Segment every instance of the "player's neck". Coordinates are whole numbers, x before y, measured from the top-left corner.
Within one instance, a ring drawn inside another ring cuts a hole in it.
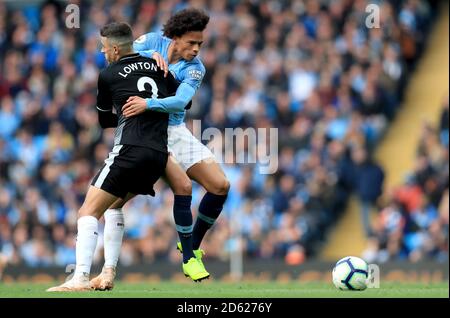
[[[133,48],[131,48],[123,52],[121,51],[117,57],[117,61],[116,62],[120,60],[121,58],[135,54],[137,53],[135,52],[134,52]]]
[[[177,54],[177,53],[174,48],[174,43],[173,41],[169,44],[168,51],[168,60],[169,64],[173,64],[178,62],[181,58],[181,55]]]
[[[130,50],[125,52],[124,52],[119,55],[118,60],[119,60],[124,57],[135,54],[137,53],[133,51],[135,50]]]

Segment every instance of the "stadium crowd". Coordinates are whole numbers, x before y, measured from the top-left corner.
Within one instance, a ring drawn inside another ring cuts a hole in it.
[[[417,156],[415,160],[414,170],[406,178],[405,183],[386,195],[384,206],[378,215],[374,227],[374,231],[364,255],[368,261],[382,262],[393,259],[408,259],[413,262],[428,258],[434,258],[441,261],[448,260],[449,194],[449,109],[448,98],[443,104],[442,112],[438,127],[434,127],[430,123],[424,122],[417,148]]]
[[[0,94],[0,251],[14,263],[24,263],[31,266],[65,265],[75,262],[76,214],[93,174],[102,164],[113,144],[113,129],[100,129],[95,108],[97,74],[107,64],[98,47],[99,28],[111,20],[129,22],[136,36],[152,31],[158,32],[171,14],[187,6],[205,8],[211,17],[201,55],[207,73],[187,115],[189,128],[193,119],[201,119],[202,128],[279,128],[279,168],[274,175],[259,174],[258,164],[223,164],[224,170],[231,184],[231,190],[222,215],[203,243],[207,258],[227,259],[229,253],[243,248],[245,256],[259,258],[284,258],[289,264],[297,264],[314,255],[345,206],[348,197],[366,175],[347,173],[361,166],[359,152],[370,154],[396,114],[407,81],[423,48],[435,9],[425,0],[371,1],[380,5],[380,28],[367,28],[366,0],[335,0],[257,1],[153,0],[83,1],[70,1],[80,6],[81,28],[68,28],[65,24],[67,14],[59,1],[22,5],[18,2],[0,3]],[[166,184],[159,182],[155,198],[137,197],[125,206],[126,229],[120,263],[127,265],[163,258],[176,261],[179,257],[175,249],[176,237],[172,214],[173,195]],[[428,201],[419,201],[411,212],[418,225],[410,234],[444,235],[444,229],[428,220]],[[418,170],[413,181],[424,191],[433,191],[433,181],[420,173],[434,153],[426,146],[435,134],[429,126],[425,132]],[[423,245],[417,237],[404,235],[410,249],[417,252]],[[202,194],[200,188],[194,187],[192,211],[195,215]],[[236,144],[236,156],[248,153],[247,144]],[[382,233],[388,224],[380,222],[376,244],[381,244]],[[102,261],[100,239],[95,260]],[[399,249],[390,248],[389,252],[403,255]],[[429,198],[435,204],[438,199],[430,194]],[[443,163],[440,157],[433,165]],[[371,193],[376,199],[381,193]],[[388,235],[388,242],[396,241]]]

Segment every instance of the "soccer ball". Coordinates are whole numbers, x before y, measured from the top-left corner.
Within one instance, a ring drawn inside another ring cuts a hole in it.
[[[333,282],[336,287],[341,290],[364,290],[367,288],[368,270],[368,265],[365,261],[360,258],[352,256],[348,256],[343,258],[338,261],[333,269],[332,274]]]

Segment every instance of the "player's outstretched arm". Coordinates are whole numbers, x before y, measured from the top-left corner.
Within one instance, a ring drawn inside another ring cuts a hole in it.
[[[140,114],[147,110],[170,113],[182,112],[195,95],[196,90],[190,85],[186,83],[181,83],[178,88],[175,95],[166,98],[158,99],[146,99],[136,96],[129,97],[126,103],[122,108],[123,116],[128,117],[135,116]]]

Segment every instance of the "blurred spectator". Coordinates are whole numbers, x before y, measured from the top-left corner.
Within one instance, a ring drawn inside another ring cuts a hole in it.
[[[1,253],[0,254],[0,281],[2,278],[2,276],[8,262],[7,257]]]
[[[351,187],[357,196],[360,204],[361,216],[365,233],[368,237],[372,235],[371,223],[370,216],[372,209],[376,207],[377,200],[383,192],[384,173],[383,169],[369,157],[366,150],[362,147],[357,147],[352,149],[351,156],[353,163],[344,173],[343,178],[349,181]]]

